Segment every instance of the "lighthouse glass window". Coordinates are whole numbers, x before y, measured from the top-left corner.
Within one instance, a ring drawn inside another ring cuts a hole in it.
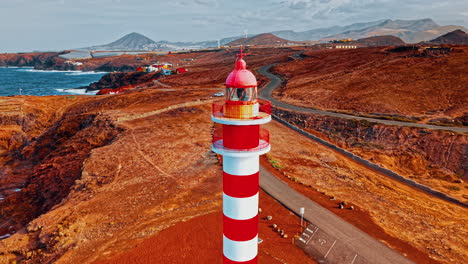
[[[257,87],[254,87],[250,88],[226,88],[226,100],[233,101],[246,101],[244,102],[251,101],[256,101],[257,99]]]

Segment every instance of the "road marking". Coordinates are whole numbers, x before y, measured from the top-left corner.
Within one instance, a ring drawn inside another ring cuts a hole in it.
[[[356,259],[358,255],[359,254],[356,254],[353,259],[351,263],[349,264],[353,264]]]
[[[317,232],[319,228],[317,226],[316,229],[313,233],[311,237],[307,240],[306,244],[308,244],[313,237]]]
[[[325,260],[326,258],[334,246],[336,244],[337,240],[335,240],[332,245],[324,256]]]

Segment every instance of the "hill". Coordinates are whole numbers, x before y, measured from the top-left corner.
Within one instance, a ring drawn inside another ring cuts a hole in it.
[[[354,44],[359,44],[370,47],[375,46],[392,46],[405,45],[406,43],[401,39],[395,36],[389,35],[386,35],[382,36],[377,36],[360,39],[352,42]]]
[[[406,40],[410,43],[417,43],[423,41],[429,41],[433,39],[443,35],[450,32],[457,30],[467,31],[467,29],[461,26],[447,25],[449,26],[442,26],[427,30],[415,33]]]
[[[198,49],[208,47],[213,47],[217,45],[216,41],[192,42],[172,42],[164,40],[158,41],[157,42],[139,33],[133,32],[115,41],[108,44],[94,46],[76,49],[79,51],[86,50],[118,51],[136,51],[147,50],[152,51],[156,50],[163,51],[169,51],[189,49]]]
[[[264,45],[273,46],[284,45],[293,42],[282,38],[280,38],[270,33],[263,33],[265,34],[260,34],[252,37],[246,38],[240,38],[231,42],[227,43],[226,45],[230,46],[249,45]]]
[[[129,34],[128,34],[121,38],[115,41],[108,44],[103,45],[99,45],[86,48],[84,49],[95,50],[106,50],[110,51],[117,50],[147,50],[151,45],[155,45],[157,43],[150,38],[138,33],[134,32]]]
[[[466,110],[466,100],[468,92],[463,84],[468,82],[465,65],[468,58],[466,47],[459,47],[447,56],[439,57],[421,56],[417,51],[395,52],[384,53],[380,48],[362,48],[354,50],[324,50],[303,52],[304,60],[294,61],[278,65],[273,69],[287,80],[287,85],[277,93],[278,98],[288,103],[311,108],[359,113],[367,115],[396,115],[412,119],[420,119],[429,122],[433,119],[445,118],[454,122],[463,120]]]
[[[455,30],[437,38],[430,41],[431,43],[440,44],[453,44],[464,45],[468,45],[468,34],[461,30]]]

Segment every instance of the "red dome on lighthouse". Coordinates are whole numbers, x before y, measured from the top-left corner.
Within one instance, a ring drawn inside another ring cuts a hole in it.
[[[241,49],[236,60],[235,69],[231,72],[227,78],[225,83],[226,87],[233,88],[246,88],[257,87],[257,82],[256,78],[251,71],[246,69],[247,65],[243,58],[245,55]]]

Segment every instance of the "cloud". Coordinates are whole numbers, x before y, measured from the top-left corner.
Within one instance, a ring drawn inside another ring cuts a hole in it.
[[[458,24],[458,21],[463,21],[462,26],[468,26],[468,1],[464,0],[441,1],[437,0],[264,0],[260,1],[248,0],[229,1],[225,0],[158,0],[154,1],[144,0],[22,0],[0,0],[2,11],[0,23],[9,27],[0,27],[0,34],[3,38],[18,42],[14,44],[2,44],[0,52],[10,50],[56,49],[80,46],[76,41],[86,41],[92,44],[109,42],[122,34],[134,31],[143,33],[156,40],[165,39],[176,41],[183,40],[199,41],[241,35],[246,28],[251,34],[290,29],[300,31],[332,26],[389,19],[416,19],[429,17],[442,24]],[[26,41],[17,39],[21,36],[32,36]],[[63,35],[61,42],[56,40]]]
[[[193,2],[199,5],[208,6],[218,6],[218,1],[216,0],[194,0]]]

